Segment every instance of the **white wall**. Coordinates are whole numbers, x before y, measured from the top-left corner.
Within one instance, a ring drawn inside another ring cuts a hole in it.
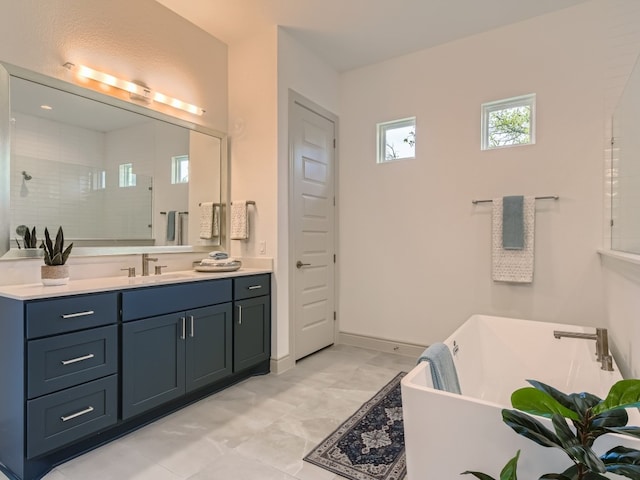
[[[253,257],[265,255],[274,258],[272,356],[278,360],[289,357],[290,349],[289,324],[288,206],[289,196],[288,117],[288,91],[293,89],[327,109],[336,111],[338,103],[338,74],[283,29],[274,27],[257,32],[251,37],[229,46],[229,110],[232,199],[255,199],[255,208],[250,206],[250,239],[246,241],[232,241],[231,250],[233,255]],[[263,254],[260,250],[263,241],[266,248]]]
[[[343,74],[341,86],[340,211],[340,328],[345,332],[414,343],[429,343],[441,340],[474,312],[587,325],[602,324],[604,311],[601,276],[596,250],[601,244],[603,182],[601,161],[603,120],[602,2],[593,2]],[[537,201],[534,284],[510,285],[491,282],[491,206],[471,204],[472,199],[486,199],[512,194],[561,196],[559,201]],[[537,93],[537,141],[536,145],[480,152],[480,104],[527,93]],[[375,123],[416,115],[417,119],[417,159],[378,166],[375,160]]]

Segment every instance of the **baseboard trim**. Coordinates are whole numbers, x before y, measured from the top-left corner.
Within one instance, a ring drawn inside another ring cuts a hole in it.
[[[277,359],[271,358],[270,362],[270,366],[271,372],[277,375],[285,372],[286,371],[295,367],[295,362],[291,356],[292,355],[285,355],[284,357]]]
[[[416,359],[422,354],[427,345],[420,345],[367,336],[343,332],[339,332],[337,343],[380,351],[416,357]]]

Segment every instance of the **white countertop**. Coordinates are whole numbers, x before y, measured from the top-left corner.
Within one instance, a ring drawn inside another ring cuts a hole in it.
[[[131,278],[124,276],[95,278],[91,279],[71,280],[66,285],[56,286],[45,286],[39,283],[4,286],[0,286],[0,296],[6,297],[18,300],[28,300],[44,298],[51,298],[77,294],[101,292],[159,285],[175,284],[206,280],[228,278],[267,273],[272,273],[271,269],[263,268],[244,268],[231,272],[199,272],[190,270],[167,272],[160,275],[138,276]]]

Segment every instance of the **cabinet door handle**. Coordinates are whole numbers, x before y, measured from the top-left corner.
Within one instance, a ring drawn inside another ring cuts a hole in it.
[[[262,285],[252,285],[254,286],[249,286],[248,289],[249,290],[261,289],[262,287]]]
[[[192,314],[190,317],[189,315],[190,323],[190,337],[194,338],[194,317]]]
[[[240,326],[242,323],[242,306],[240,305],[238,305],[239,320],[238,323]]]
[[[94,411],[94,407],[90,406],[88,408],[67,416],[61,416],[60,419],[64,422],[68,421],[83,415],[90,413]]]
[[[88,311],[80,312],[76,313],[66,314],[61,315],[61,318],[66,319],[74,318],[79,317],[92,315],[95,313],[92,309]]]
[[[181,321],[182,327],[181,325],[182,330],[180,339],[184,340],[186,337],[186,319],[185,317],[181,317]]]
[[[62,360],[61,363],[63,365],[67,365],[79,362],[93,358],[94,358],[95,354],[89,354],[87,355],[67,360]]]

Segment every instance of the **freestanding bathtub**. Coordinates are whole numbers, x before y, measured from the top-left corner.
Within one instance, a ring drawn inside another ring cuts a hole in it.
[[[539,380],[565,393],[588,392],[605,399],[611,385],[622,378],[615,363],[613,372],[601,370],[595,358],[595,341],[570,338],[554,339],[553,330],[593,333],[593,328],[480,315],[473,315],[444,342],[454,354],[454,359],[463,395],[447,393],[433,388],[428,362],[421,362],[406,375],[401,382],[405,435],[408,480],[449,480],[460,478],[460,473],[466,470],[481,471],[497,478],[503,466],[520,449],[518,476],[525,480],[536,479],[544,473],[561,472],[573,464],[560,449],[542,447],[516,433],[502,421],[501,409],[511,408],[510,397],[513,390],[528,386],[526,379]],[[627,437],[609,434],[595,440],[594,449],[601,454],[618,444],[640,449],[640,441]],[[640,425],[640,416],[636,410],[628,410],[630,425]],[[549,426],[549,420],[538,418]]]

